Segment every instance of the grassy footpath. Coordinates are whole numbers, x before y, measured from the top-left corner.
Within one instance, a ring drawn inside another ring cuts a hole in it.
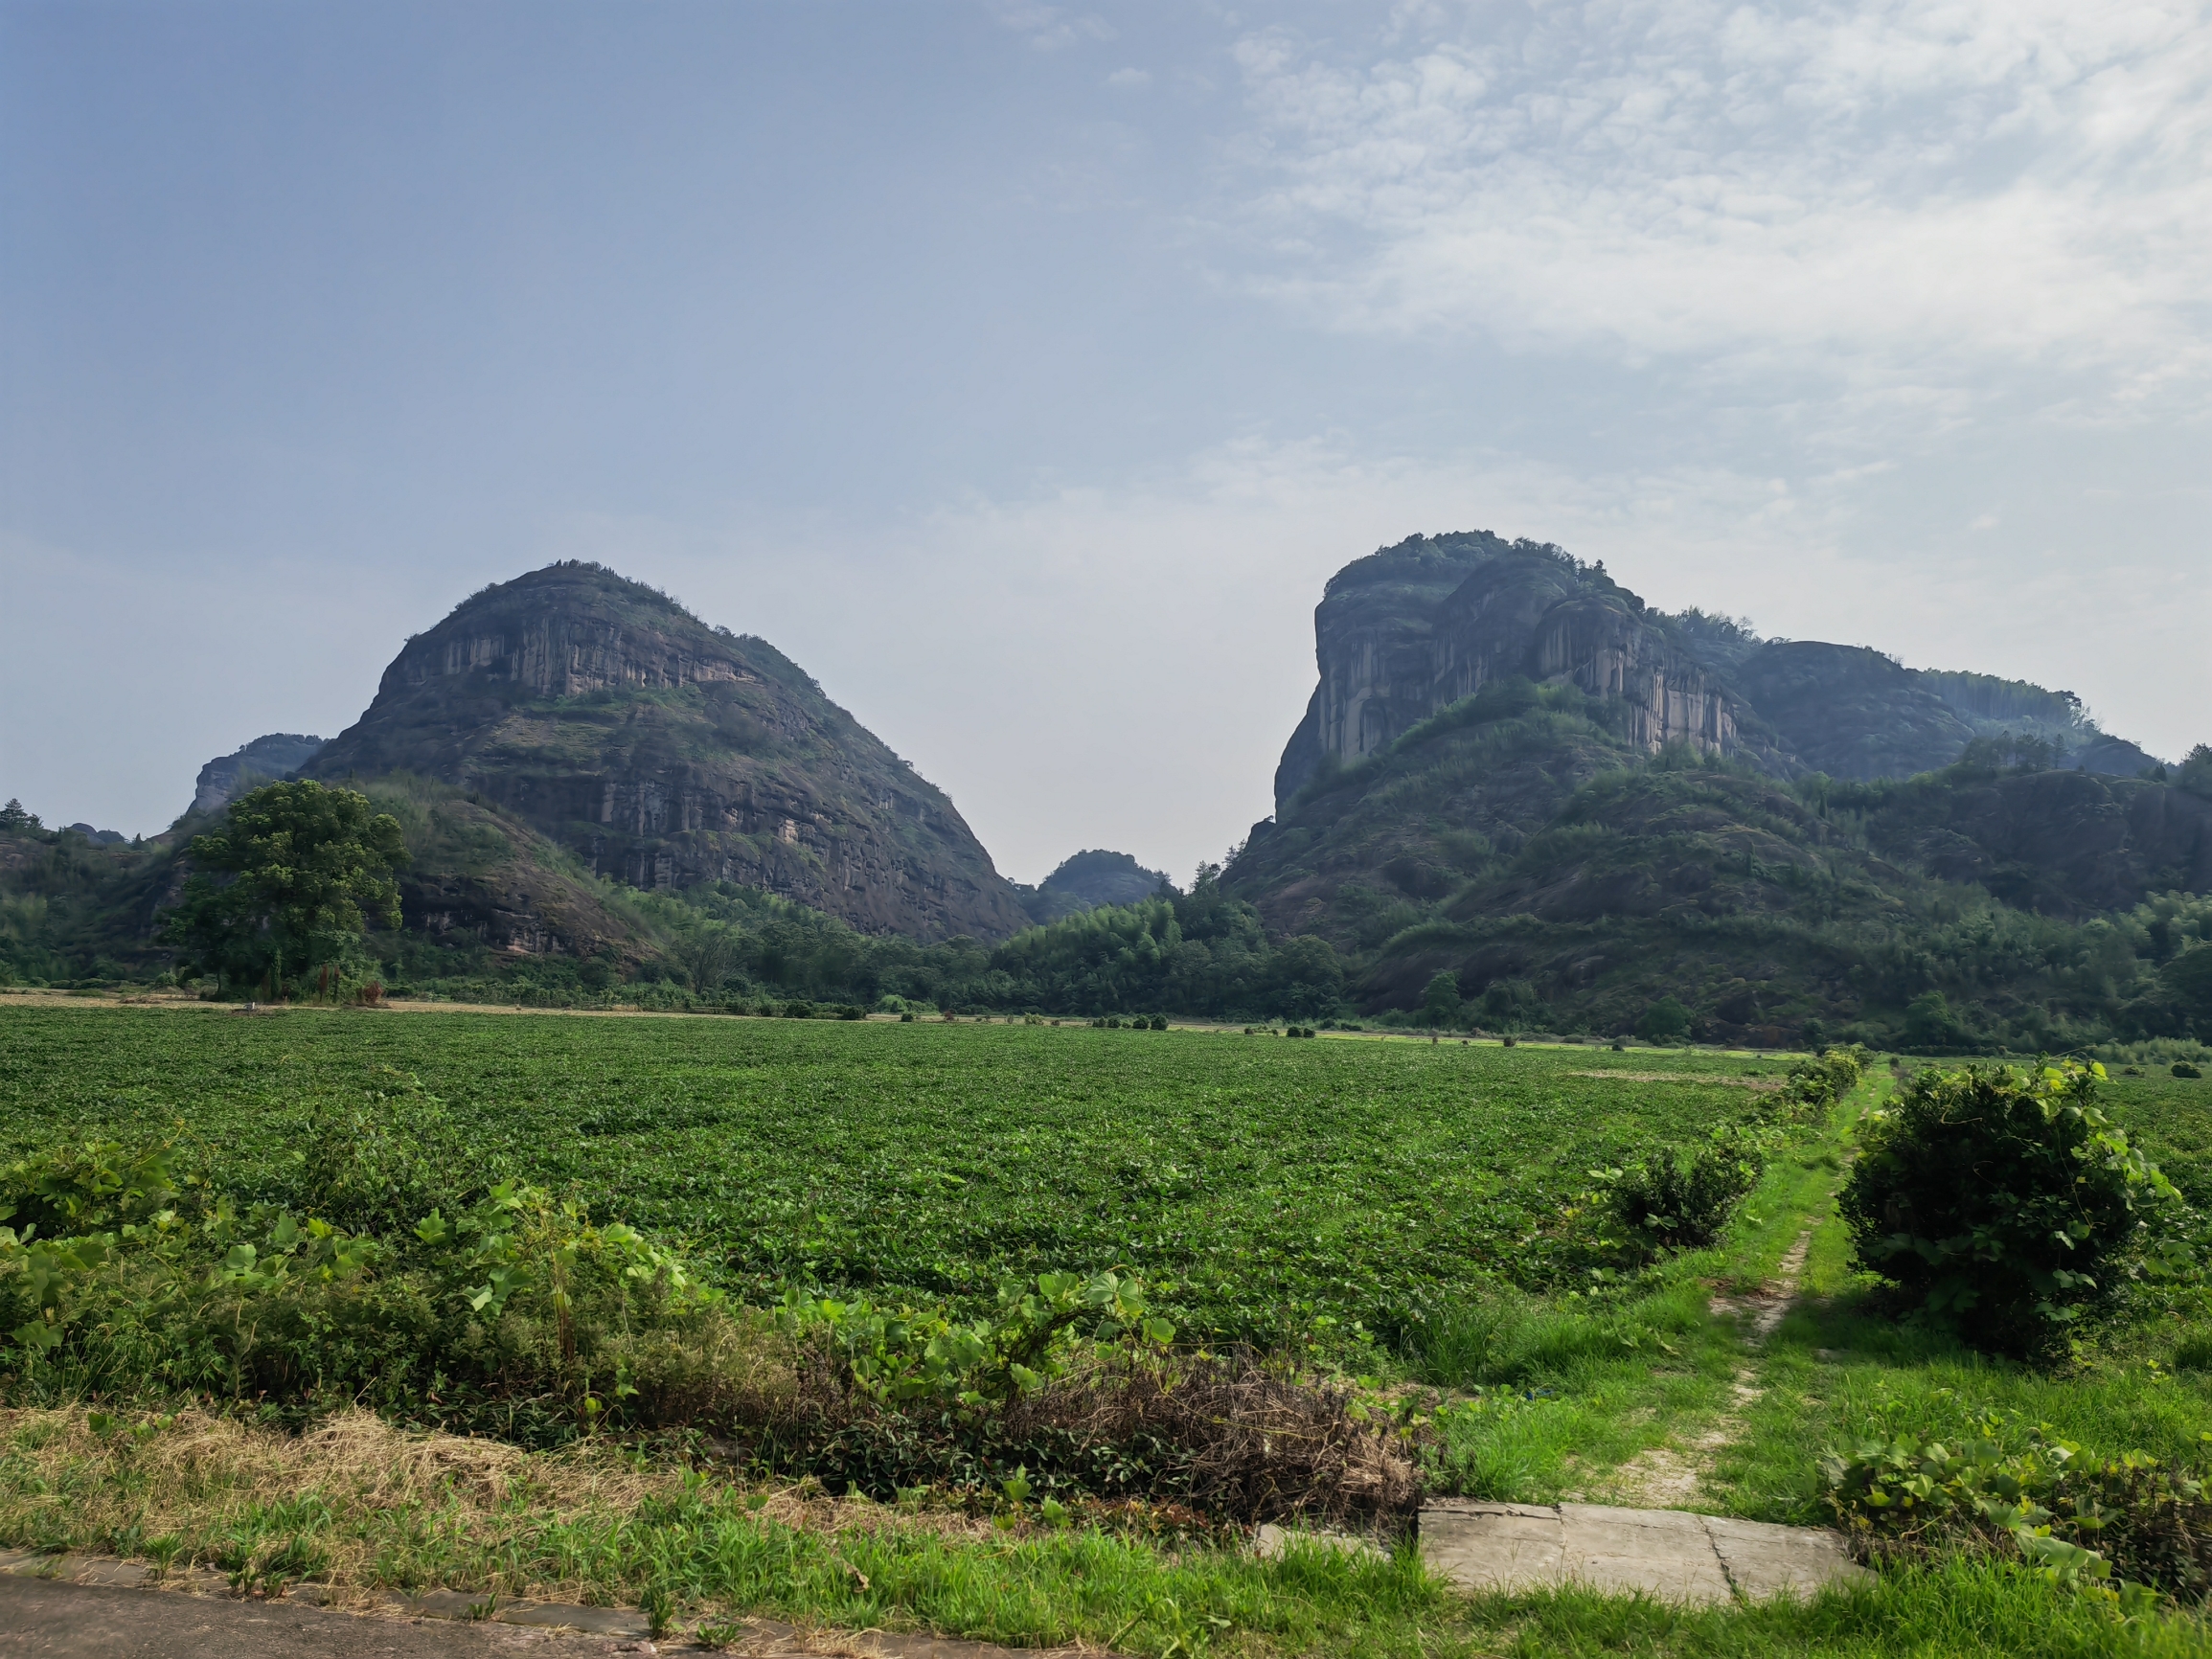
[[[1850,1127],[1889,1084],[1878,1077],[1839,1106],[1826,1126],[1771,1161],[1722,1240],[1712,1248],[1677,1255],[1646,1275],[1638,1290],[1618,1301],[1500,1297],[1464,1306],[1433,1334],[1415,1371],[1417,1379],[1475,1395],[1443,1416],[1442,1489],[1502,1502],[1638,1501],[1632,1472],[1624,1488],[1621,1467],[1656,1447],[1676,1457],[1729,1420],[1746,1366],[1756,1375],[1761,1357],[1747,1350],[1736,1320],[1710,1311],[1713,1294],[1753,1292],[1774,1281],[1789,1251],[1812,1229],[1817,1241],[1832,1219]],[[1668,1503],[1726,1512],[1739,1507],[1723,1502]],[[1769,1514],[1759,1517],[1813,1521],[1813,1513]]]

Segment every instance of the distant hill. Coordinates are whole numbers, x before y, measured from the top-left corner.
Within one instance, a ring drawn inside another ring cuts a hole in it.
[[[867,932],[996,941],[1028,923],[1020,903],[947,798],[826,696],[810,677],[764,641],[709,626],[663,594],[593,564],[562,562],[482,590],[399,651],[363,717],[314,755],[302,773],[327,782],[409,776],[450,786],[570,851],[587,872],[650,890],[732,881],[805,903]]]
[[[197,776],[194,797],[187,811],[197,814],[214,814],[259,784],[288,779],[324,746],[324,739],[315,736],[273,733],[252,740],[230,755],[207,761]]]
[[[1369,1012],[1414,1006],[1437,972],[1454,972],[1472,1019],[1622,1031],[1657,996],[1676,994],[1715,1036],[1768,1038],[1852,1024],[1895,1035],[1915,997],[1948,992],[2002,1040],[2032,1043],[2064,1031],[2161,1030],[2159,966],[2178,936],[2129,916],[2160,894],[2212,891],[2212,789],[2177,786],[2145,751],[2098,731],[2070,694],[1979,674],[1917,672],[1860,647],[1760,640],[1742,624],[1694,611],[1670,617],[1557,548],[1478,534],[1418,538],[1350,564],[1329,582],[1315,618],[1319,682],[1277,770],[1277,815],[1256,828],[1221,878],[1226,892],[1258,907],[1272,939],[1318,935],[1352,963],[1351,994]]]
[[[1025,911],[1032,921],[1041,924],[1100,906],[1133,904],[1152,897],[1171,882],[1164,873],[1145,869],[1129,854],[1101,850],[1084,850],[1070,856],[1036,888],[1016,888]]]

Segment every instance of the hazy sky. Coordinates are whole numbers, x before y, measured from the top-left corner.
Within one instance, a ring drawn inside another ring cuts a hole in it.
[[[1476,528],[1561,542],[1658,602],[1745,614],[1766,633],[1878,645],[1915,666],[1972,667],[2076,690],[2109,727],[2170,756],[2212,736],[2212,5],[2076,1],[1064,7],[1023,3],[265,4],[0,0],[0,784],[48,819],[151,831],[183,808],[200,762],[271,729],[334,734],[359,715],[397,646],[480,585],[560,557],[589,557],[668,588],[709,621],[768,637],[954,799],[1007,875],[1033,881],[1078,846],[1112,846],[1182,875],[1269,809],[1270,773],[1313,681],[1311,610],[1336,566],[1411,532]]]

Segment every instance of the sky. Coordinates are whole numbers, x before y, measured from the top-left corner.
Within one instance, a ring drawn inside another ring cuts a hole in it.
[[[1007,875],[1034,882],[1077,848],[1107,846],[1181,875],[1269,811],[1271,772],[1314,682],[1311,610],[1335,568],[1409,534],[1476,529],[1561,543],[1657,603],[1746,617],[1765,635],[1874,645],[1914,667],[1971,668],[2075,691],[2108,728],[2175,757],[2212,731],[2212,4],[1981,0],[1070,6],[1006,0],[259,3],[0,0],[0,789],[54,822],[153,832],[184,808],[199,765],[269,730],[335,734],[359,716],[397,648],[479,587],[559,557],[590,557],[669,590],[709,622],[768,638],[952,798]]]

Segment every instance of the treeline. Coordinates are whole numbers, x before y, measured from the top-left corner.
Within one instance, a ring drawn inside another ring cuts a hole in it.
[[[935,943],[859,933],[834,919],[752,889],[727,884],[644,898],[641,907],[661,937],[660,950],[625,971],[609,959],[537,958],[507,968],[497,985],[529,1002],[616,998],[664,1006],[748,1006],[762,1002],[1083,1016],[1159,1011],[1236,1019],[1322,1020],[1344,1011],[1347,965],[1332,946],[1315,937],[1269,943],[1254,908],[1222,893],[1216,869],[1207,867],[1186,894],[1164,894],[1132,905],[1097,908],[1026,931],[992,948],[967,937]],[[393,957],[394,989],[420,989],[466,993],[468,988],[422,974],[437,961],[418,947],[409,960]]]

